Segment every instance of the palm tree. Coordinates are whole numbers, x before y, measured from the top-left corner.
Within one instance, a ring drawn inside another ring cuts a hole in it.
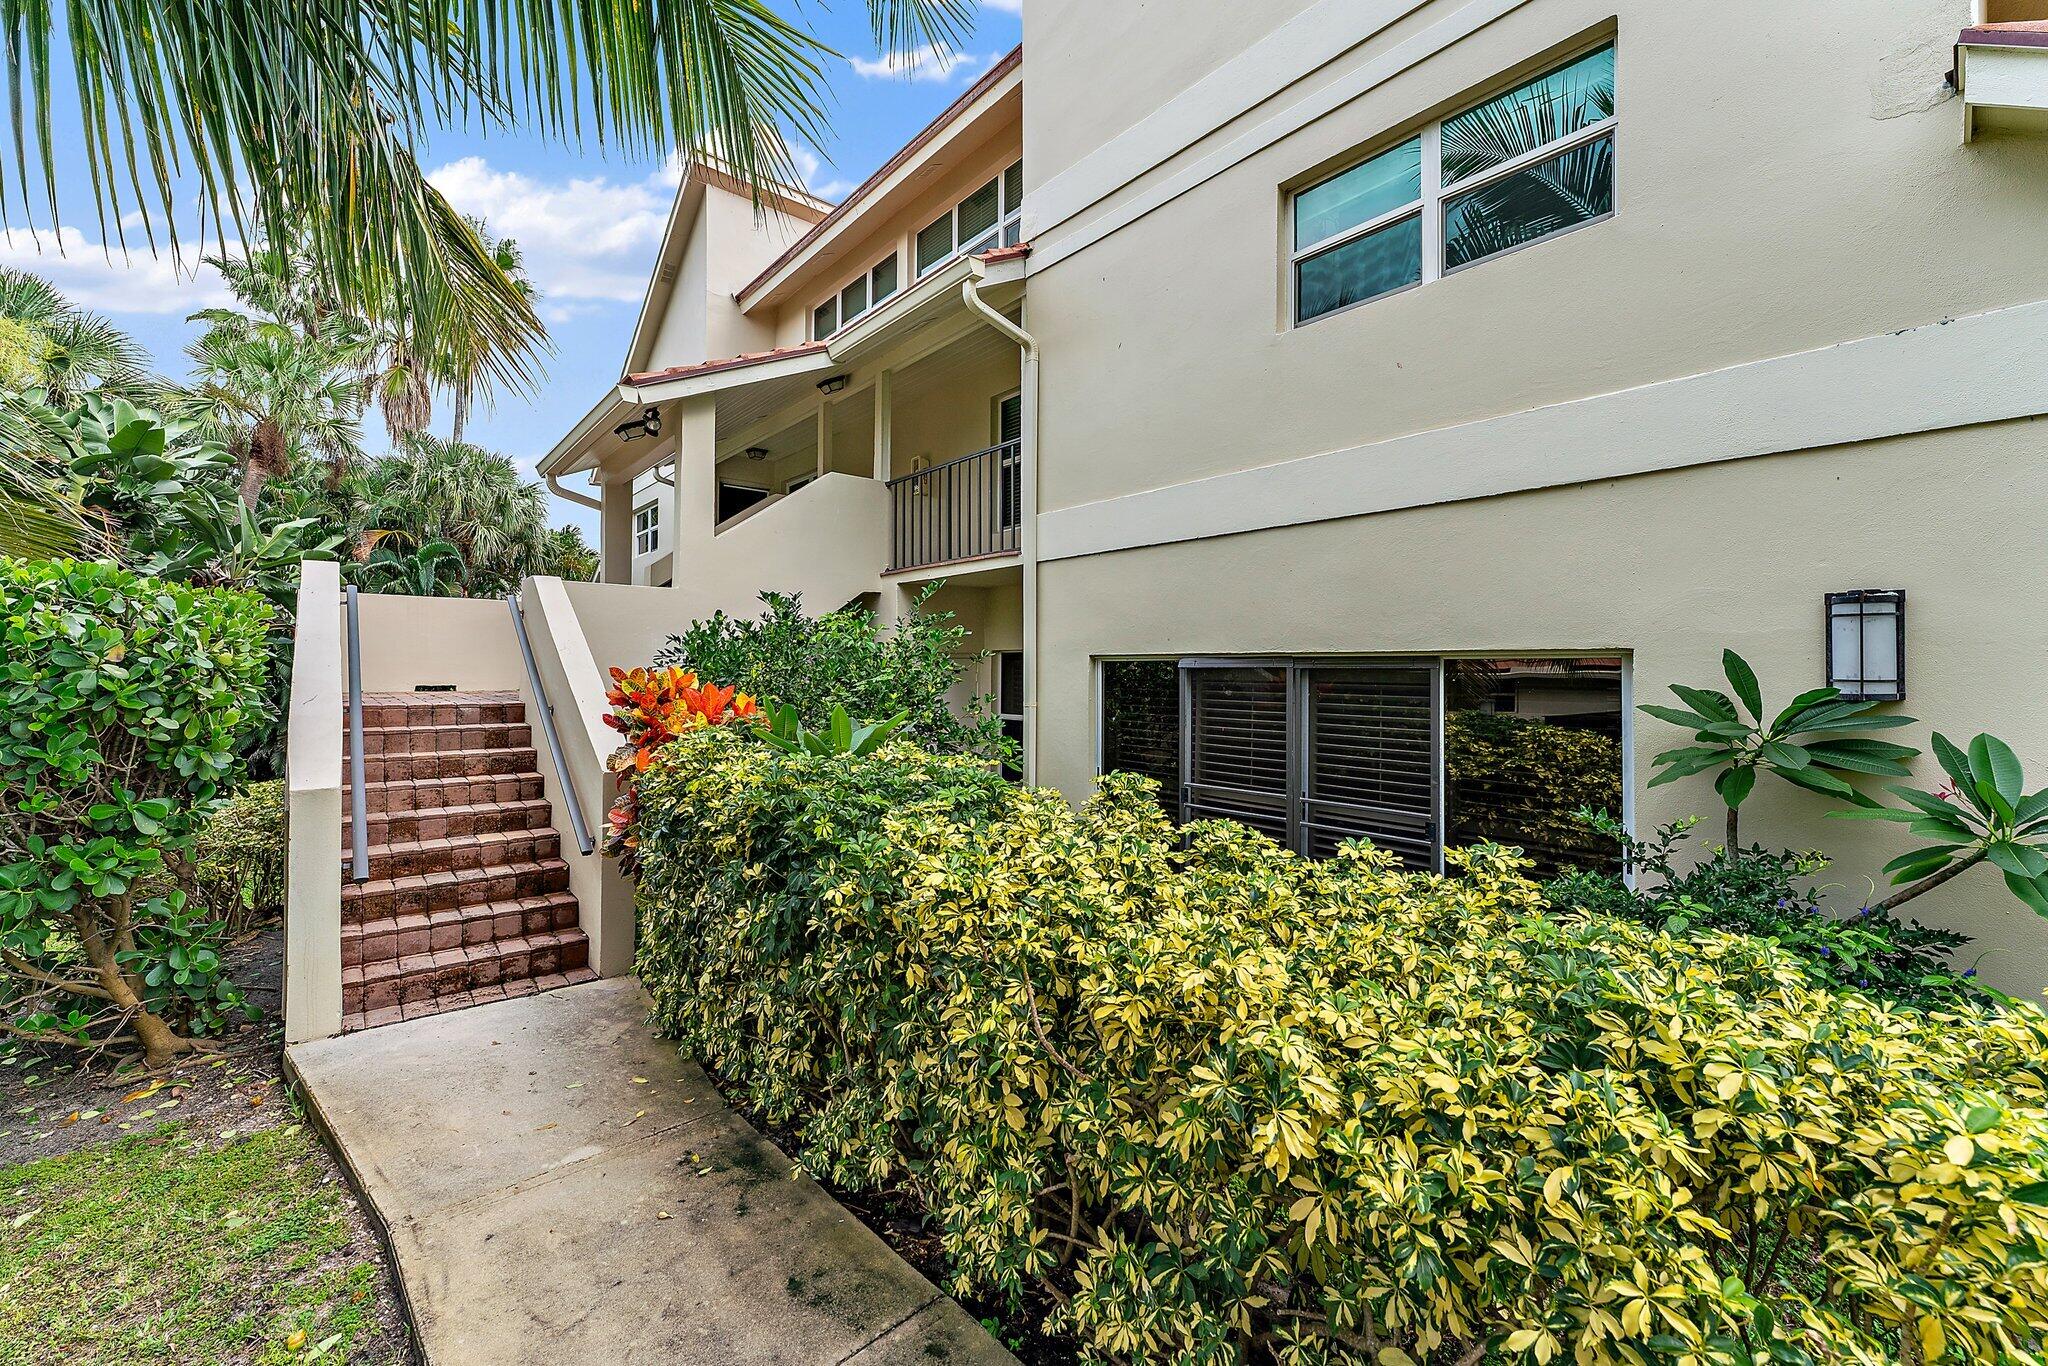
[[[457,444],[463,441],[466,424],[488,358],[472,348],[466,348],[444,359],[445,379],[452,393],[452,415],[451,440]],[[503,273],[530,306],[538,300],[538,290],[526,273],[523,253],[514,238],[494,236],[482,219],[468,216],[467,221]]]
[[[61,406],[89,389],[104,389],[132,399],[146,397],[149,385],[147,352],[101,315],[75,307],[53,286],[36,275],[12,268],[0,268],[0,318],[17,324],[41,344],[32,382],[43,389],[52,403]]]
[[[404,322],[423,355],[441,351],[429,338],[467,337],[479,356],[479,373],[516,387],[531,380],[531,355],[545,334],[531,305],[470,226],[427,181],[415,153],[420,136],[432,126],[525,127],[568,142],[588,136],[635,156],[715,153],[755,187],[797,178],[784,131],[811,141],[823,134],[824,45],[758,0],[282,0],[88,0],[70,5],[0,0],[15,159],[25,183],[10,186],[0,157],[0,204],[36,195],[54,224],[60,164],[68,185],[90,179],[102,222],[119,223],[137,209],[150,248],[180,249],[175,209],[197,198],[205,231],[217,239],[302,241],[318,296],[338,300],[376,323]],[[866,0],[878,43],[902,53],[926,43],[949,49],[971,29],[974,0]],[[53,140],[53,90],[75,90],[83,149]]]
[[[352,461],[361,455],[358,426],[364,409],[364,386],[357,372],[358,354],[352,342],[335,342],[276,323],[222,310],[209,310],[192,316],[210,325],[185,351],[193,365],[192,383],[167,403],[173,413],[199,420],[203,434],[224,444],[236,457],[241,469],[241,499],[253,510],[268,482],[287,473],[301,457],[318,455],[328,462],[330,482],[338,482]]]
[[[357,518],[355,547],[358,559],[388,550],[395,554],[441,542],[452,545],[460,556],[460,588],[476,595],[509,591],[529,574],[552,572],[558,548],[548,523],[547,499],[539,484],[523,480],[509,458],[474,445],[421,433],[408,439],[365,471],[356,494],[365,509]]]

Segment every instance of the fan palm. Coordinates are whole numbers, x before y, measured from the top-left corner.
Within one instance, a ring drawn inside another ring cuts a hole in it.
[[[35,382],[45,390],[51,402],[62,406],[87,390],[103,388],[132,398],[148,387],[148,354],[135,342],[101,315],[75,307],[53,286],[36,275],[10,268],[0,268],[0,318],[19,324],[42,342]]]
[[[525,575],[550,572],[557,548],[548,521],[547,500],[539,484],[523,480],[510,459],[468,443],[420,434],[406,441],[363,473],[360,494],[369,531],[357,533],[356,552],[360,559],[371,546],[383,550],[447,542],[459,552],[461,587],[474,594],[510,591]]]
[[[0,158],[0,204],[35,194],[56,222],[58,173],[75,155],[50,132],[64,49],[81,117],[84,162],[104,225],[138,211],[149,246],[180,247],[174,207],[196,197],[214,238],[301,240],[319,293],[381,322],[407,318],[413,339],[470,334],[481,374],[516,386],[530,380],[530,355],[544,334],[531,306],[471,227],[425,179],[415,148],[430,126],[502,127],[518,122],[543,135],[574,142],[587,135],[634,155],[716,152],[750,185],[796,177],[784,130],[810,140],[822,134],[823,44],[758,0],[124,0],[77,0],[65,5],[0,0],[15,163],[25,183],[36,165],[42,183],[10,185]],[[866,0],[877,40],[894,51],[955,43],[972,24],[973,0]]]
[[[198,419],[203,433],[230,449],[241,467],[241,501],[254,509],[267,482],[286,473],[303,455],[324,457],[334,482],[361,453],[357,428],[364,409],[364,386],[356,371],[358,354],[352,343],[330,341],[280,324],[213,309],[194,316],[210,325],[185,351],[192,363],[192,383],[166,405],[177,415]]]

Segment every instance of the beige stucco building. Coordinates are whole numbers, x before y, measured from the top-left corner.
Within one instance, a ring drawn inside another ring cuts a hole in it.
[[[1234,814],[1309,852],[1367,833],[1424,867],[1471,838],[1514,839],[1552,868],[1611,857],[1559,808],[1582,801],[1616,811],[1637,831],[1720,808],[1704,777],[1651,788],[1651,757],[1689,740],[1635,709],[1678,683],[1719,686],[1721,650],[1739,650],[1777,704],[1829,680],[1924,719],[1893,739],[1997,732],[2048,779],[2048,724],[2035,704],[2048,650],[2032,587],[2048,562],[2048,377],[2038,360],[2048,342],[2048,2],[2000,0],[1684,7],[1653,0],[1265,0],[1201,7],[1030,0],[1023,48],[997,61],[937,120],[836,207],[791,190],[760,201],[711,166],[687,173],[617,383],[541,464],[552,488],[602,508],[605,584],[528,586],[539,669],[575,750],[546,794],[602,811],[602,669],[641,663],[693,617],[750,610],[764,589],[894,614],[923,592],[973,632],[972,691],[992,693],[1024,741],[1031,777],[1081,798],[1106,766],[1151,772],[1175,815]],[[1825,821],[1818,797],[1768,780],[1744,809],[1744,839],[1828,851],[1836,905],[1868,901],[1881,863],[1904,847],[1893,827]],[[1915,913],[1972,934],[1986,979],[2029,994],[2048,987],[2048,927],[1981,869],[1917,903]],[[584,870],[575,882],[599,971],[624,970],[631,924],[617,879]],[[378,688],[420,684],[380,667]]]

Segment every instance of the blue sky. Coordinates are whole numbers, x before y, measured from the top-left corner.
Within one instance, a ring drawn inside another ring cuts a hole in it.
[[[469,438],[504,453],[528,470],[618,376],[621,359],[672,197],[674,172],[659,162],[628,161],[592,146],[568,147],[513,132],[484,136],[451,132],[434,136],[420,150],[431,177],[460,210],[483,215],[494,231],[517,239],[542,296],[540,309],[555,346],[533,395],[499,395],[494,409],[471,418]],[[862,0],[785,0],[783,7],[846,58],[829,64],[831,139],[823,146],[795,149],[813,191],[836,201],[925,125],[998,57],[1020,41],[1020,0],[983,0],[973,36],[951,62],[924,60],[904,71],[878,58]],[[62,247],[45,231],[39,247],[18,221],[0,244],[0,263],[43,274],[79,304],[104,312],[151,350],[160,370],[176,378],[187,372],[182,349],[196,330],[185,315],[228,301],[212,273],[149,257],[140,233],[131,233],[127,260],[102,248],[89,192],[81,177],[72,194],[59,193],[65,217]],[[595,513],[556,500],[558,519],[581,524],[595,541]],[[383,440],[381,423],[372,418],[364,435],[374,450]],[[434,425],[446,431],[445,411]]]

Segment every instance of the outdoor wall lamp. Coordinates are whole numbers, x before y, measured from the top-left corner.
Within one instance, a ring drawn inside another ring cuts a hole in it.
[[[823,393],[827,395],[834,395],[844,390],[848,383],[848,376],[841,374],[829,377],[819,382],[816,387]]]
[[[1905,689],[1905,590],[1863,589],[1825,595],[1825,627],[1827,634],[1827,681],[1848,699],[1877,701],[1902,701]]]
[[[764,461],[770,455],[770,451],[766,448],[758,446],[751,446],[744,449],[743,454],[749,461],[757,462]]]
[[[658,408],[648,407],[640,418],[624,421],[613,429],[615,437],[628,441],[644,437],[653,438],[660,436],[662,424]]]

